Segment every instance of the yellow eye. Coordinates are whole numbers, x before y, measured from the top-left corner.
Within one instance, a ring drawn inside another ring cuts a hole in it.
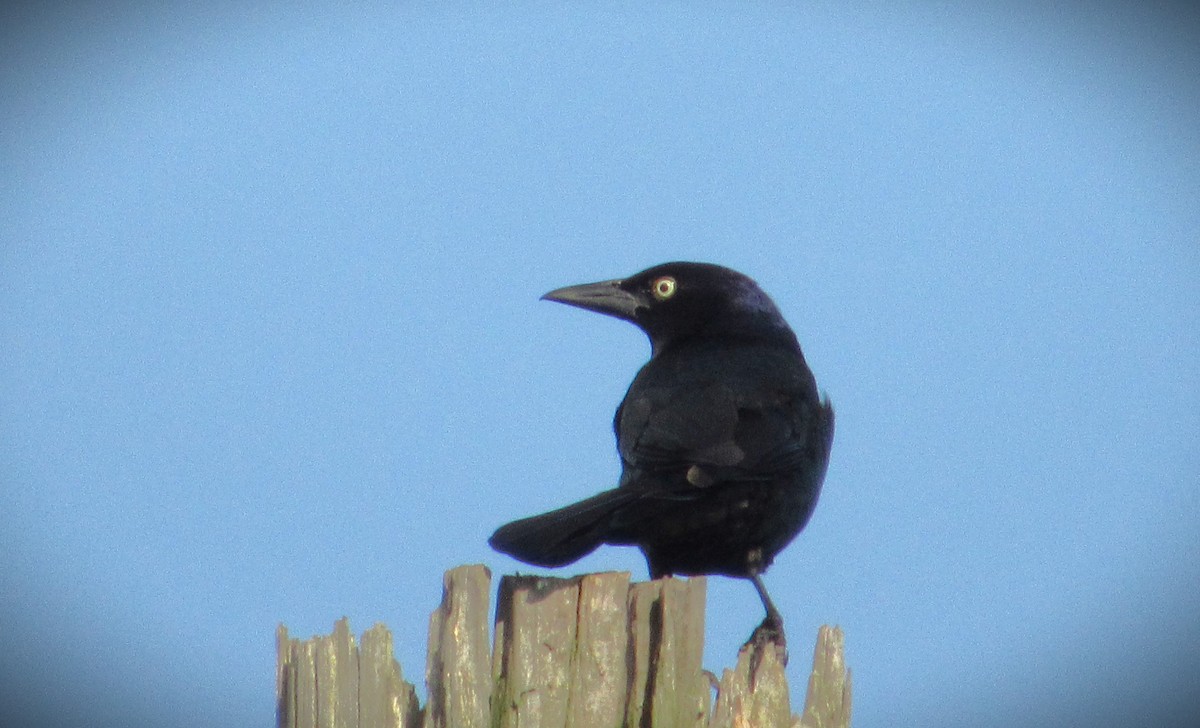
[[[663,301],[671,297],[676,292],[676,280],[668,276],[657,278],[652,284],[651,289],[652,293],[657,300]]]

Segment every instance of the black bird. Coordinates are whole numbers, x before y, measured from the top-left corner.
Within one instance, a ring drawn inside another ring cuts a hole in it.
[[[566,507],[501,526],[488,541],[493,548],[529,564],[553,568],[574,562],[602,544],[637,545],[645,554],[651,576],[716,574],[751,579],[768,615],[755,634],[784,645],[782,619],[759,576],[806,524],[816,504],[826,470],[835,422],[830,404],[821,398],[795,336],[770,298],[747,275],[711,264],[677,262],[658,265],[627,278],[556,289],[542,298],[632,321],[648,335],[652,349],[650,360],[639,370],[613,420],[623,471],[618,487]]]

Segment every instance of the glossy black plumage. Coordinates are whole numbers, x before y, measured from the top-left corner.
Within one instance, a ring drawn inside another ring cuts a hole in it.
[[[795,336],[771,300],[750,278],[724,267],[695,263],[667,263],[624,279],[558,289],[543,297],[627,320],[641,327],[651,339],[652,356],[635,377],[613,420],[623,469],[619,486],[564,508],[503,525],[488,541],[496,549],[528,563],[551,567],[571,563],[603,544],[636,545],[644,552],[652,576],[714,574],[753,579],[769,616],[765,624],[782,632],[781,620],[758,577],[806,524],[816,504],[826,469],[833,435],[833,408],[822,400]]]

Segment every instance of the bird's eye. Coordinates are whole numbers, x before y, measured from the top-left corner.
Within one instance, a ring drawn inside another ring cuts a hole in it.
[[[669,298],[675,293],[677,285],[675,279],[669,276],[665,276],[657,279],[652,283],[651,290],[654,297],[659,301],[663,301]]]

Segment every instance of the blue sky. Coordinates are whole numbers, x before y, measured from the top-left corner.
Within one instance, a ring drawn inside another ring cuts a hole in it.
[[[344,614],[358,633],[380,620],[395,631],[398,657],[411,680],[423,675],[426,626],[445,568],[482,561],[498,576],[521,568],[485,545],[497,524],[610,488],[618,474],[610,416],[649,348],[636,328],[538,300],[542,292],[679,259],[719,262],[754,276],[784,310],[839,421],[824,494],[812,522],[766,575],[793,639],[793,699],[800,700],[817,625],[844,626],[859,726],[1170,724],[1200,710],[1200,36],[1196,13],[1185,4],[999,4],[967,10],[934,3],[820,3],[564,5],[278,4],[54,5],[0,10],[0,626],[0,718],[51,724],[268,725],[273,721],[274,626],[282,620],[297,634],[325,633]],[[707,666],[722,669],[762,615],[749,583],[710,579]],[[636,550],[605,548],[558,574],[645,567]]]

